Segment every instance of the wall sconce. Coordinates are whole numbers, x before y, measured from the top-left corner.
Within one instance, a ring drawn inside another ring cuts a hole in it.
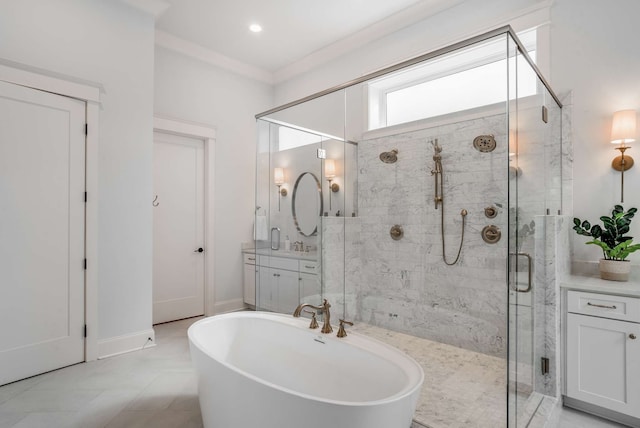
[[[286,188],[281,188],[281,187],[284,183],[284,169],[282,168],[274,168],[274,182],[278,188],[278,209],[280,212],[280,202],[281,196],[286,196],[287,192]]]
[[[331,159],[325,159],[325,176],[329,184],[329,210],[331,210],[331,193],[338,192],[340,188],[338,184],[332,182],[336,175],[336,171],[335,160]]]
[[[634,160],[629,156],[625,156],[625,151],[630,148],[627,144],[635,141],[636,135],[636,117],[637,115],[635,110],[623,110],[614,113],[613,118],[611,132],[611,144],[620,144],[615,149],[620,151],[620,156],[615,157],[612,162],[612,168],[621,172],[621,203],[624,203],[624,172],[633,166]]]
[[[516,155],[516,153],[510,152],[509,155],[509,177],[511,178],[516,177],[520,177],[522,174],[522,169],[518,166],[512,166],[511,164],[513,159]]]
[[[516,152],[518,144],[517,137],[518,135],[516,130],[509,130],[508,147],[509,178],[520,177],[522,174],[522,169],[518,166],[513,166],[512,163],[515,158],[517,160],[516,156]]]

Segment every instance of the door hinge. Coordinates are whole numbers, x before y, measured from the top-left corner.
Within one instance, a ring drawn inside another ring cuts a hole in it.
[[[87,335],[87,326],[85,323],[84,328],[84,336],[86,339]]]
[[[89,124],[85,123],[85,136],[88,136],[88,125]]]
[[[542,106],[542,120],[544,123],[548,123],[548,110],[546,106]]]
[[[542,375],[548,374],[549,372],[549,367],[550,361],[549,363],[549,358],[543,357],[541,357],[541,371]]]
[[[326,150],[321,148],[318,148],[317,151],[317,158],[320,159],[326,159]]]
[[[84,270],[88,269],[87,268],[87,260],[85,257],[84,262]]]
[[[84,201],[86,204],[87,200],[87,193],[85,190],[84,195]]]

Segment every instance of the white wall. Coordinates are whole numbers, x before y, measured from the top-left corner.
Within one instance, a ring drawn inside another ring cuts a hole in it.
[[[151,162],[153,78],[153,19],[116,1],[59,0],[23,0],[0,3],[0,58],[102,84],[104,88],[100,113],[99,160],[99,258],[99,340],[151,329],[151,266],[152,261],[151,230]]]
[[[277,85],[275,95],[276,103],[281,104],[350,80],[380,68],[505,24],[511,24],[517,30],[526,28],[530,20],[524,16],[530,12],[543,20],[550,19],[550,64],[539,54],[544,63],[541,67],[557,95],[573,91],[574,191],[574,209],[565,206],[565,212],[596,222],[599,217],[609,213],[615,204],[620,202],[620,175],[610,168],[610,162],[617,153],[608,141],[612,113],[617,110],[633,108],[640,110],[640,85],[638,81],[640,57],[637,53],[636,21],[640,13],[640,3],[636,0],[617,0],[614,4],[577,0],[557,0],[552,4],[550,15],[543,7],[548,3],[535,0],[470,0],[439,14],[371,43],[344,56]],[[625,174],[625,207],[640,206],[640,167],[636,167]],[[583,245],[585,238],[575,235],[574,240],[574,259],[596,260],[602,255],[596,247]],[[638,235],[640,215],[632,225],[631,233]],[[640,254],[636,253],[630,257],[632,261],[640,260]],[[634,156],[633,148],[628,154]]]
[[[551,47],[552,86],[559,92],[573,91],[574,191],[573,215],[597,223],[600,216],[609,214],[614,205],[620,203],[620,173],[610,168],[611,160],[620,153],[609,143],[612,113],[626,108],[640,110],[640,58],[638,45],[637,28],[640,4],[637,0],[617,0],[613,2],[602,2],[575,0],[557,0],[552,8]],[[625,174],[625,208],[640,207],[640,166],[636,166]],[[585,237],[573,235],[574,260],[596,260],[602,256],[601,251],[593,246],[584,245]],[[631,235],[640,240],[640,216],[636,216],[631,228]],[[640,154],[637,148],[633,148],[627,153],[640,162]],[[635,253],[629,258],[636,263],[640,260],[640,254]]]
[[[217,306],[242,298],[242,258],[239,243],[251,241],[255,199],[255,150],[257,137],[255,115],[271,107],[273,102],[271,86],[229,72],[163,48],[156,48],[155,63],[155,114],[207,124],[216,128],[215,158],[215,211],[214,215],[215,255],[215,301]]]

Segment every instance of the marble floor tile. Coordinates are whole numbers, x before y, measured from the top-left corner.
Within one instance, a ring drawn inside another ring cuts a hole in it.
[[[200,428],[203,426],[201,416],[199,411],[180,411],[172,410],[152,411],[148,410],[144,411],[127,410],[121,413],[108,424],[105,428],[146,428],[150,427],[159,428]]]
[[[0,427],[12,427],[27,416],[30,414],[23,412],[0,412]]]
[[[0,387],[0,404],[1,404],[21,393],[33,387],[51,375],[49,373],[33,377],[20,381],[16,382]]]
[[[68,428],[73,426],[74,412],[34,412],[29,414],[18,422],[17,424],[13,425],[13,428]]]
[[[90,390],[72,391],[62,390],[27,390],[0,405],[0,412],[54,412],[58,411],[65,412],[75,412],[80,410],[99,395],[103,391]]]
[[[126,407],[136,396],[140,392],[137,390],[115,389],[109,389],[104,391],[87,405],[87,406],[75,414],[73,420],[73,426],[80,428],[103,428],[113,419],[126,408]]]
[[[178,399],[188,399],[189,395],[183,396],[183,391],[194,391],[192,386],[195,382],[195,374],[188,372],[177,372],[175,373],[164,373],[159,376],[146,388],[127,406],[127,410],[158,410],[167,408]]]

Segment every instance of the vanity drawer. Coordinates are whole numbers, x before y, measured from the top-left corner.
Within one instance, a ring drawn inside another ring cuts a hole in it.
[[[316,261],[303,260],[299,260],[299,272],[304,273],[317,274],[318,264]]]
[[[298,271],[298,260],[296,259],[278,257],[268,256],[259,256],[259,265],[262,266],[286,270],[294,271]]]
[[[256,260],[257,256],[254,254],[243,253],[244,263],[247,264],[256,264]]]
[[[567,302],[568,312],[634,322],[640,322],[640,299],[631,297],[615,296],[616,295],[581,292],[577,291],[568,291],[568,297]]]

